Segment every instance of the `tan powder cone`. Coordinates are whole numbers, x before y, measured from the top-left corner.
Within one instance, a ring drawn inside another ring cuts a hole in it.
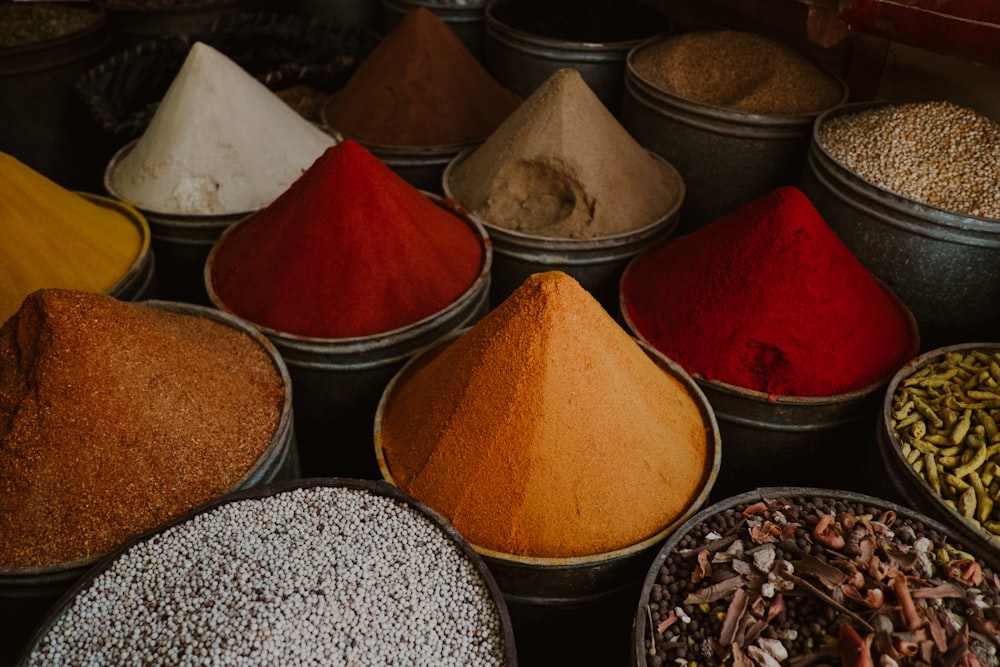
[[[541,557],[579,557],[629,547],[656,534],[685,512],[702,488],[709,459],[705,422],[697,404],[680,382],[660,368],[575,280],[559,271],[533,275],[503,303],[443,351],[397,383],[384,412],[381,435],[384,454],[395,483],[448,518],[471,544],[507,554]]]
[[[543,237],[593,238],[618,234],[645,227],[667,214],[683,191],[675,173],[653,158],[617,121],[574,69],[564,67],[553,74],[499,126],[487,141],[452,171],[449,185],[456,199],[490,224]]]

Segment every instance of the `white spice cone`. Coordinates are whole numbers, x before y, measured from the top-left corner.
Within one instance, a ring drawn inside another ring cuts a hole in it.
[[[192,215],[222,215],[255,211],[267,206],[304,173],[335,140],[304,118],[232,60],[204,43],[196,42],[162,100],[145,133],[115,166],[110,178],[111,189],[119,197],[144,210],[169,214]]]

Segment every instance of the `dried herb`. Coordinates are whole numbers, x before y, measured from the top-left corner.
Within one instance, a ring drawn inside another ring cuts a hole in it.
[[[722,511],[688,532],[662,564],[648,602],[647,663],[654,667],[670,664],[729,665],[752,667],[802,667],[816,663],[841,664],[849,667],[930,665],[981,667],[1000,665],[1000,578],[945,536],[915,520],[897,517],[895,512],[837,498],[774,498]]]

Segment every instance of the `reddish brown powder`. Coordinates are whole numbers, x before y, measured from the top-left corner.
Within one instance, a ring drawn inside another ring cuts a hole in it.
[[[205,318],[185,315],[77,291],[49,289],[33,292],[0,330],[0,567],[37,566],[72,561],[107,552],[134,535],[165,522],[233,487],[254,465],[273,438],[285,396],[281,377],[270,356],[252,338],[237,330]]]
[[[399,486],[444,515],[471,544],[502,553],[539,557],[578,557],[620,549],[653,536],[688,509],[703,485],[710,454],[705,425],[697,404],[679,381],[661,369],[576,281],[559,271],[533,275],[503,303],[462,336],[400,380],[387,403],[379,436],[391,475]]]
[[[418,8],[408,13],[400,24],[382,40],[324,110],[324,122],[346,136],[369,144],[411,146],[437,146],[482,141],[516,108],[518,101],[515,95],[501,86],[482,66],[443,20],[426,8]]]

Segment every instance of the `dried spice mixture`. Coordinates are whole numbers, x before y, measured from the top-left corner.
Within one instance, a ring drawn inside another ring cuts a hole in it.
[[[109,551],[129,539],[231,489],[251,470],[274,436],[285,397],[281,374],[264,348],[244,332],[209,319],[119,301],[111,297],[69,290],[49,289],[33,292],[0,330],[0,567],[42,566],[88,558]]]
[[[819,143],[832,157],[865,181],[899,195],[927,205],[964,215],[1000,220],[1000,124],[972,109],[947,102],[922,102],[884,106],[828,118],[818,128]]]
[[[1000,418],[1000,351],[972,350],[950,352],[922,366],[900,382],[892,397],[891,426],[897,437],[901,453],[930,487],[964,518],[994,538],[1000,540],[1000,505],[995,505],[995,500],[1000,497],[1000,429],[996,423]]]
[[[836,105],[843,96],[843,88],[836,80],[791,48],[765,37],[749,33],[725,30],[687,33],[662,39],[635,52],[630,61],[635,71],[642,79],[663,90],[688,100],[753,114],[804,114],[815,113]]]
[[[506,664],[500,613],[481,574],[448,534],[422,514],[398,500],[361,489],[345,487],[307,487],[260,498],[230,502],[194,517],[126,550],[76,596],[28,657],[25,665],[265,665],[269,666],[330,665],[497,666]]]
[[[725,508],[689,530],[660,566],[646,606],[645,664],[655,667],[678,664],[687,666],[784,667],[839,664],[845,667],[905,667],[923,665],[981,667],[996,665],[1000,639],[1000,584],[995,573],[944,535],[896,512],[852,500],[820,497],[763,498]]]

